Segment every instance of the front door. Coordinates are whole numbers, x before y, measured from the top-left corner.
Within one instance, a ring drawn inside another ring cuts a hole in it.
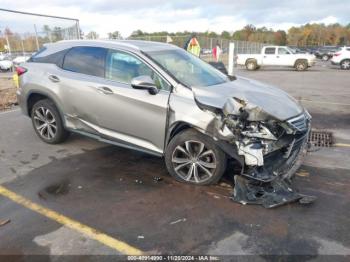
[[[277,65],[284,66],[293,66],[294,60],[294,58],[292,54],[287,48],[283,47],[279,47],[278,49],[277,56]]]
[[[100,131],[104,135],[127,144],[159,154],[163,153],[166,130],[168,103],[171,86],[151,68],[138,57],[133,54],[126,52],[114,50],[109,50],[107,54],[105,69],[105,79],[103,83],[98,83],[95,87],[98,92],[96,94],[96,101],[99,106],[97,113]],[[147,90],[133,89],[130,82],[133,78],[142,75],[148,75],[154,80],[160,90],[158,94],[154,95],[150,94]]]

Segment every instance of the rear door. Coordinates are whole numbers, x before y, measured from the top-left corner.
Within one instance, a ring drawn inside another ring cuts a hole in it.
[[[95,97],[99,94],[95,87],[99,83],[103,83],[104,79],[105,61],[107,49],[98,47],[82,46],[71,48],[66,54],[63,62],[62,69],[58,69],[57,74],[53,74],[49,77],[51,81],[59,83],[60,87],[60,95],[66,117],[69,119],[68,123],[73,126],[67,126],[72,128],[90,132],[96,132],[96,130],[92,129],[90,125],[98,126],[99,122],[98,118],[97,109],[104,104],[99,104]]]
[[[264,51],[263,57],[262,60],[262,64],[265,65],[276,65],[276,47],[266,47]]]

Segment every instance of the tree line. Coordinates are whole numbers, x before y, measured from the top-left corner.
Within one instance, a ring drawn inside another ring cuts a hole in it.
[[[165,31],[148,33],[141,30],[137,30],[132,33],[130,37],[149,37],[154,36],[187,37],[194,33],[200,37],[217,38],[221,38],[229,40],[235,40],[265,43],[279,45],[304,46],[343,45],[350,45],[350,23],[346,26],[337,23],[328,25],[315,23],[311,24],[307,24],[297,27],[292,27],[287,31],[269,29],[265,27],[258,28],[250,24],[239,30],[233,32],[223,31],[220,34],[208,31],[204,32],[193,32],[187,31],[172,33]],[[51,28],[47,25],[44,25],[36,36],[34,33],[20,34],[13,32],[8,28],[0,33],[0,52],[5,51],[5,46],[9,40],[12,51],[34,51],[44,43],[50,42],[54,42],[65,39],[69,39],[77,33],[75,27],[65,28],[55,27]],[[86,35],[80,29],[80,38],[93,39],[98,39],[99,35],[96,31],[89,31]],[[121,39],[122,37],[119,31],[115,31],[108,33],[108,39]]]
[[[131,37],[162,36],[179,36],[190,35],[194,33],[198,36],[203,36],[213,38],[217,38],[219,37],[230,40],[236,40],[254,42],[266,43],[278,45],[305,46],[343,45],[350,45],[350,23],[345,26],[337,23],[328,25],[315,23],[311,24],[307,24],[297,27],[291,27],[287,32],[283,30],[275,30],[264,27],[258,28],[250,24],[239,30],[233,32],[223,31],[219,34],[212,32],[193,32],[185,31],[183,32],[169,33],[165,31],[149,33],[138,30],[134,31],[131,35]]]

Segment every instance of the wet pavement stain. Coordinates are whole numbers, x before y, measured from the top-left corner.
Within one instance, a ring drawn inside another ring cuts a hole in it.
[[[57,183],[50,185],[45,188],[45,192],[51,195],[58,196],[68,194],[70,189],[70,185],[69,180],[64,180]]]

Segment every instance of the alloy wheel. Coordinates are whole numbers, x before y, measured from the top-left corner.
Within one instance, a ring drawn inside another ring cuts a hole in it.
[[[34,124],[36,129],[42,138],[50,140],[54,138],[56,136],[57,132],[57,125],[56,120],[52,112],[47,108],[43,107],[38,107],[34,112],[34,117],[33,115],[34,120]]]
[[[350,60],[346,60],[342,62],[341,65],[342,69],[350,69]]]
[[[212,177],[215,171],[217,164],[216,156],[213,150],[207,148],[204,143],[197,141],[191,140],[185,142],[181,145],[178,145],[174,150],[172,156],[172,161],[175,172],[184,180],[189,182],[198,183],[204,182]]]

